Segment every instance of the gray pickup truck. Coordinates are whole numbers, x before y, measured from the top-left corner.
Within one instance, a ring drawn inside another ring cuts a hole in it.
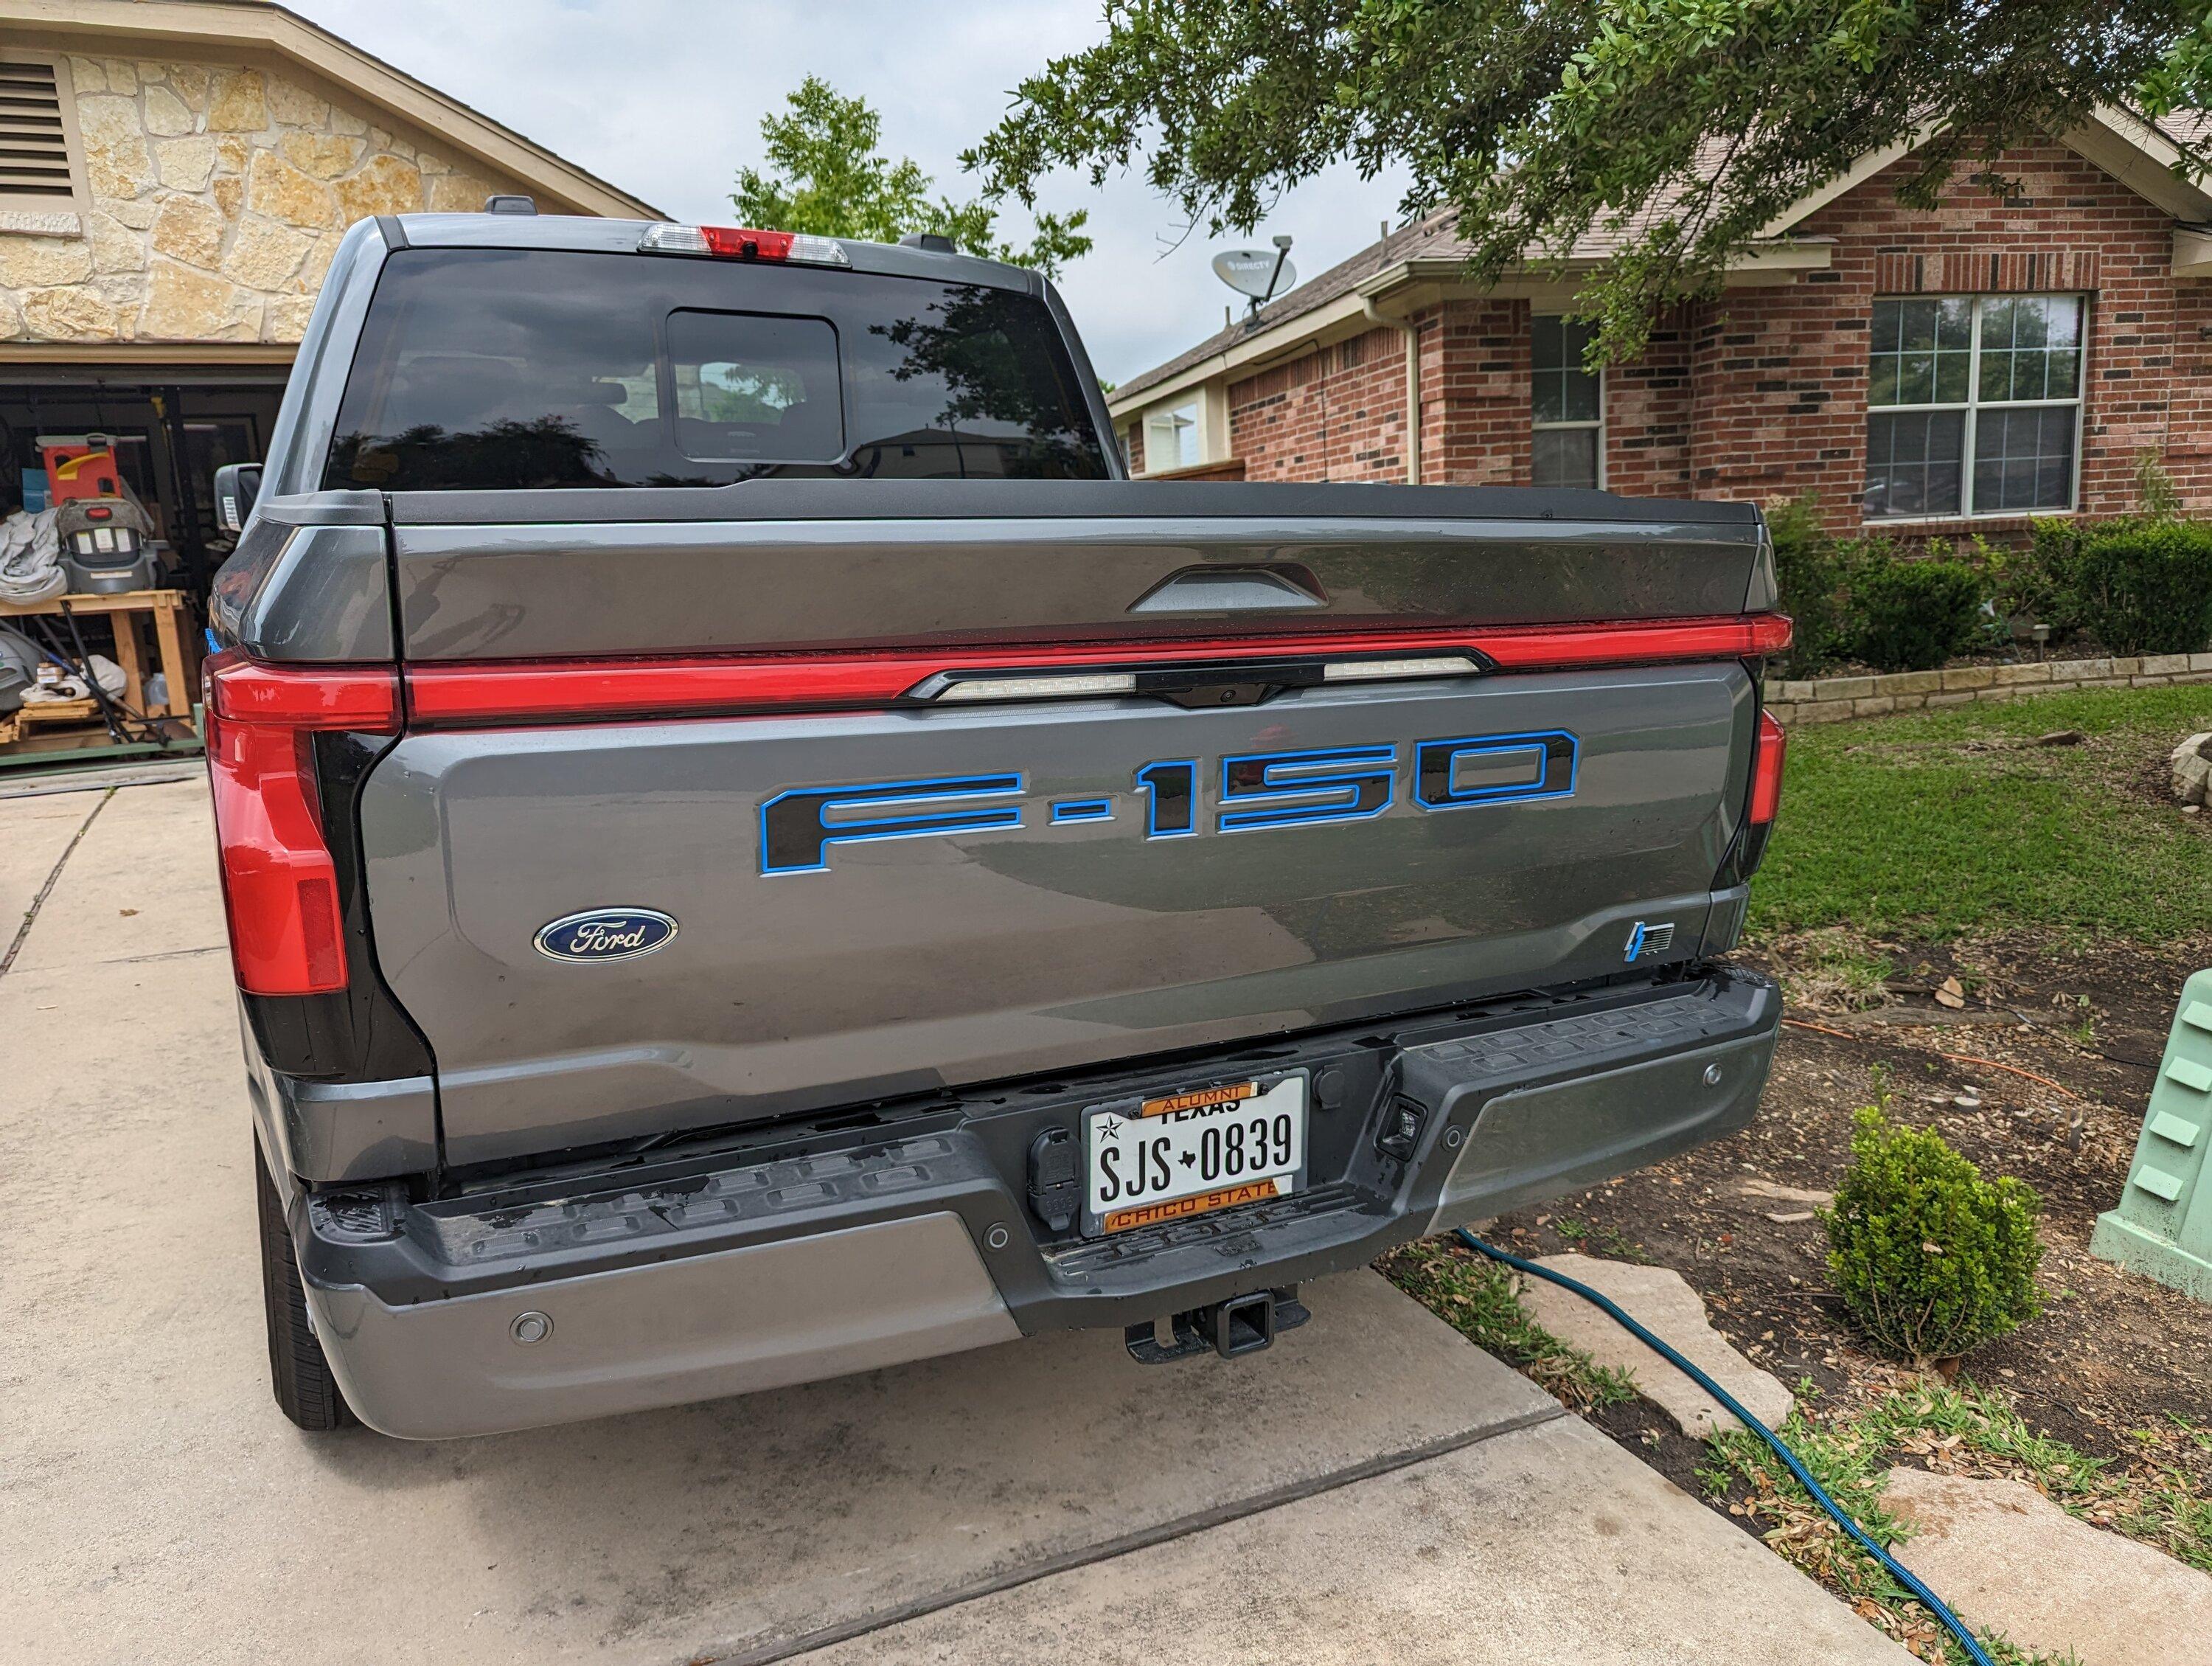
[[[1094,376],[1054,290],[1033,274],[948,252],[712,228],[494,214],[368,220],[344,238],[301,347],[264,468],[222,477],[243,536],[217,581],[207,705],[220,858],[246,1036],[275,1395],[295,1423],[461,1437],[764,1389],[1077,1327],[1121,1326],[1140,1359],[1259,1348],[1304,1317],[1299,1286],[1415,1237],[1610,1177],[1746,1123],[1764,1085],[1780,1013],[1771,984],[1727,964],[1778,801],[1782,734],[1759,705],[1761,660],[1789,640],[1757,509],[1562,491],[1129,482]]]

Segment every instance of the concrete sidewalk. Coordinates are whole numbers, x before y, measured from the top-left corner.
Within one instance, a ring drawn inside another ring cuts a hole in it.
[[[1138,1368],[1109,1335],[1061,1335],[800,1389],[535,1433],[440,1445],[301,1436],[269,1400],[254,1245],[248,1132],[204,789],[184,783],[0,802],[0,945],[76,840],[0,988],[0,1588],[10,1591],[0,1659],[28,1662],[681,1662],[696,1659],[1237,1661],[1905,1662],[1838,1603],[1368,1273],[1316,1286],[1314,1322],[1267,1353],[1234,1364]]]

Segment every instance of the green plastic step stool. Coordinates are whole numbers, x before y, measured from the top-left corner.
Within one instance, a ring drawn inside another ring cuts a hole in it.
[[[2212,1303],[2212,969],[2196,972],[2187,980],[2146,1113],[2144,1125],[2119,1206],[2099,1217],[2091,1239],[2091,1253]]]

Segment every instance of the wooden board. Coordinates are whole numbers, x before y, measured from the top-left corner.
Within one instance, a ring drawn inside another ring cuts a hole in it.
[[[66,701],[26,702],[15,715],[18,728],[24,732],[101,721],[100,708],[94,700],[85,698]]]
[[[172,588],[106,594],[66,595],[26,604],[0,600],[0,616],[40,614],[61,615],[61,602],[68,602],[70,611],[81,614],[102,614],[141,611],[161,607],[180,608],[185,604],[185,593]]]

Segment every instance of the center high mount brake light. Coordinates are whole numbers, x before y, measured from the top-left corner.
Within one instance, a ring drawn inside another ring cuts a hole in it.
[[[814,235],[779,231],[714,226],[690,226],[661,223],[649,227],[639,240],[638,252],[698,255],[723,258],[849,267],[849,257],[837,240]]]

